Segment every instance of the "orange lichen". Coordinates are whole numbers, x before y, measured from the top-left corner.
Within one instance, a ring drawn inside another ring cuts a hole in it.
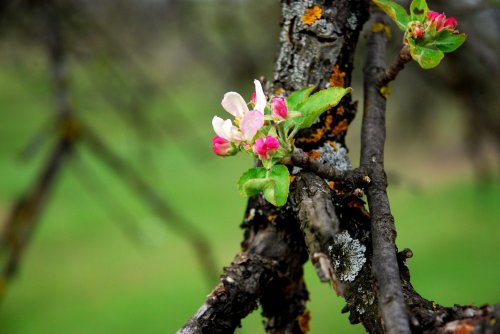
[[[339,65],[335,65],[332,71],[332,73],[329,79],[330,87],[344,87],[346,73],[341,71]]]
[[[329,180],[328,185],[331,190],[334,190],[335,186],[335,182],[334,181],[330,181]]]
[[[320,18],[321,18],[323,12],[321,8],[316,5],[311,8],[306,9],[305,14],[301,17],[302,22],[308,25],[311,25]]]
[[[344,119],[338,123],[332,131],[332,135],[335,136],[337,136],[343,132],[347,131],[349,125],[347,120],[345,119]]]
[[[284,89],[281,87],[277,89],[276,88],[275,93],[277,95],[281,95],[283,93]]]
[[[267,220],[271,222],[274,222],[275,220],[278,216],[276,214],[272,214],[272,215],[267,216]]]
[[[337,146],[335,142],[333,141],[329,140],[327,141],[330,146],[336,151],[337,150]]]
[[[376,23],[374,23],[371,28],[372,32],[377,33],[381,32],[385,33],[386,36],[389,40],[391,37],[391,31],[390,27],[382,23],[378,22]]]
[[[297,177],[294,175],[290,175],[289,178],[291,184],[295,179]]]
[[[307,309],[305,312],[297,317],[297,321],[302,332],[305,333],[309,332],[310,328],[309,323],[311,319],[311,316],[309,311]]]
[[[321,155],[321,153],[316,151],[312,151],[307,153],[311,158],[315,160],[316,159],[320,157]]]
[[[344,106],[340,105],[337,107],[336,114],[338,115],[342,115],[345,111],[345,110]]]
[[[309,133],[309,137],[302,137],[297,140],[300,142],[311,143],[315,143],[319,141],[324,135],[324,130],[320,128],[316,129],[315,128],[315,132],[310,134]]]
[[[326,130],[330,130],[331,129],[331,125],[333,122],[333,116],[329,114],[328,113],[325,119],[325,128]]]

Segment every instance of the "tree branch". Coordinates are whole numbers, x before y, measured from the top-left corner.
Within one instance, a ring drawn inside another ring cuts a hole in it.
[[[263,314],[269,319],[265,328],[272,333],[305,333],[305,327],[300,320],[306,318],[305,303],[309,297],[303,281],[302,265],[306,261],[305,246],[300,240],[301,232],[295,224],[291,224],[289,217],[277,208],[269,204],[260,196],[250,198],[245,220],[242,225],[245,229],[245,238],[242,244],[242,253],[238,255],[229,267],[225,268],[219,284],[209,296],[204,304],[197,312],[178,332],[183,334],[192,333],[231,333],[239,325],[242,318],[255,309],[260,301],[263,307]]]
[[[337,278],[335,274],[330,260],[327,255],[340,228],[340,224],[332,199],[331,190],[323,179],[312,173],[307,173],[301,172],[296,177],[291,190],[291,201],[292,207],[296,214],[296,218],[303,233],[306,246],[311,260],[321,281],[326,282],[331,281],[334,285],[336,291],[338,295],[343,295],[343,285]]]
[[[331,164],[320,162],[312,158],[302,150],[300,148],[296,148],[293,153],[292,156],[284,158],[282,162],[287,165],[292,165],[303,168],[308,171],[312,172],[321,177],[327,179],[344,182],[346,186],[352,188],[363,187],[367,186],[370,182],[367,171],[363,168],[359,168],[351,170],[342,170]]]
[[[397,58],[393,64],[387,68],[378,80],[377,84],[380,88],[386,85],[390,82],[395,80],[400,71],[403,70],[405,65],[412,60],[409,49],[406,45],[402,47]]]
[[[367,39],[365,60],[364,79],[365,99],[363,121],[362,120],[361,166],[366,166],[370,171],[371,184],[367,189],[367,196],[371,217],[371,224],[373,255],[372,262],[374,274],[379,286],[379,307],[382,314],[384,326],[387,333],[411,333],[408,316],[402,290],[395,246],[396,231],[393,217],[391,213],[386,189],[387,184],[383,161],[384,157],[386,100],[380,91],[381,87],[377,79],[385,70],[385,51],[386,37],[384,33],[371,28]],[[380,11],[373,11],[372,25],[379,24],[388,25],[386,17]]]

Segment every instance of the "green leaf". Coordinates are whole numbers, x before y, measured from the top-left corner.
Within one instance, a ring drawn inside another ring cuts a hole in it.
[[[266,175],[267,172],[265,168],[261,167],[257,167],[255,168],[251,168],[244,173],[240,178],[238,184],[239,192],[244,196],[249,196],[247,197],[253,196],[257,194],[265,188],[267,182]]]
[[[240,178],[238,185],[240,193],[244,196],[253,196],[263,192],[264,197],[267,201],[276,206],[281,206],[285,204],[287,200],[289,189],[289,173],[287,167],[283,165],[273,165],[269,171],[262,167],[252,168],[245,172]]]
[[[440,62],[443,59],[444,55],[442,51],[436,48],[424,47],[413,44],[412,46],[410,43],[410,52],[413,59],[418,62],[421,67],[425,69],[430,69],[436,67]]]
[[[272,186],[268,186],[264,188],[263,193],[266,200],[276,206],[281,206],[286,203],[289,191],[289,186],[290,182],[289,177],[289,172],[287,167],[283,165],[278,164],[271,167],[270,171],[267,173],[267,177],[273,181]]]
[[[309,97],[309,96],[315,88],[315,86],[307,86],[309,87],[304,87],[299,90],[292,93],[286,100],[289,111],[297,110],[296,109],[297,105],[298,105],[304,101],[305,99]]]
[[[445,53],[454,51],[464,43],[466,39],[466,34],[457,34],[447,29],[442,29],[436,37],[435,44],[438,49]]]
[[[410,5],[411,19],[413,21],[417,21],[424,22],[426,18],[428,10],[428,8],[427,4],[425,0],[413,0]]]
[[[398,4],[392,1],[388,0],[373,0],[373,2],[383,10],[384,10],[389,17],[395,22],[400,30],[405,31],[408,24],[411,21],[409,16],[404,8]]]
[[[292,119],[295,126],[299,129],[309,128],[321,114],[327,110],[338,104],[341,98],[353,90],[350,88],[330,87],[314,94],[297,106],[297,110],[302,113],[303,116],[297,117]]]

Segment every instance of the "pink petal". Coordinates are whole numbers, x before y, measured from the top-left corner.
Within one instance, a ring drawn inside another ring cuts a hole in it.
[[[243,135],[244,139],[250,140],[254,137],[257,132],[264,124],[264,114],[257,110],[251,110],[245,114],[240,122],[240,128]]]
[[[219,136],[215,136],[212,140],[212,149],[215,154],[221,156],[226,156],[231,154],[232,148],[230,142]]]
[[[254,153],[258,154],[260,159],[265,160],[270,159],[270,155],[274,154],[274,150],[280,147],[279,142],[277,139],[271,136],[267,136],[266,138],[257,138],[254,144],[253,149]]]
[[[427,14],[427,19],[430,21],[432,21],[437,18],[440,14],[437,12],[433,11],[429,11]]]
[[[236,118],[241,118],[244,114],[248,112],[248,108],[246,103],[242,96],[235,92],[229,92],[225,94],[221,103],[222,107]]]
[[[254,153],[258,154],[259,155],[265,155],[267,152],[267,150],[265,146],[265,142],[264,138],[257,138],[254,144],[253,149]]]
[[[259,111],[264,114],[264,110],[267,103],[267,101],[263,91],[261,83],[257,80],[254,80],[255,88],[256,99],[255,100],[255,105],[254,109]]]
[[[456,19],[453,17],[449,17],[451,18],[447,18],[444,22],[444,28],[450,29],[453,30],[457,27],[458,23]]]
[[[279,141],[274,137],[270,136],[267,136],[265,140],[266,147],[269,149],[276,149],[280,147]]]
[[[279,119],[286,119],[288,115],[288,111],[284,98],[280,97],[276,98],[274,98],[272,102],[272,115],[275,117]]]

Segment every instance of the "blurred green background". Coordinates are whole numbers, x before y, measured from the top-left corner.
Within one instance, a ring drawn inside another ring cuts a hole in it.
[[[242,233],[239,227],[246,202],[236,191],[236,179],[252,162],[249,157],[240,156],[223,159],[211,154],[212,115],[224,116],[219,104],[224,92],[234,90],[249,96],[254,78],[263,76],[271,80],[279,25],[279,3],[264,1],[257,6],[250,1],[107,1],[97,4],[86,0],[63,5],[62,21],[68,59],[69,91],[76,115],[145,179],[182,218],[196,225],[206,236],[214,250],[218,269],[228,264],[239,250]],[[188,243],[150,210],[141,195],[131,190],[121,177],[107,167],[84,142],[77,144],[75,153],[64,165],[42,213],[16,278],[8,284],[6,296],[0,305],[0,333],[173,333],[192,316],[216,282],[207,281]],[[498,147],[494,139],[482,146],[480,158],[467,154],[469,107],[446,86],[437,94],[430,84],[439,75],[450,77],[453,73],[441,71],[437,74],[419,73],[412,63],[392,89],[386,158],[391,204],[398,228],[398,247],[412,249],[415,257],[409,260],[413,284],[421,295],[444,305],[500,302],[500,181]],[[53,83],[51,79],[44,33],[43,12],[31,2],[7,1],[1,18],[0,71],[0,224],[4,224],[16,200],[31,188],[56,139]],[[339,314],[344,303],[328,285],[319,283],[309,262],[306,266],[307,283],[310,290],[311,332],[363,333],[362,327],[349,325],[346,315]],[[358,162],[360,117],[353,122],[347,141],[354,165]],[[239,333],[263,333],[259,311],[244,320]],[[353,84],[355,98],[362,102],[361,84],[357,75]]]

